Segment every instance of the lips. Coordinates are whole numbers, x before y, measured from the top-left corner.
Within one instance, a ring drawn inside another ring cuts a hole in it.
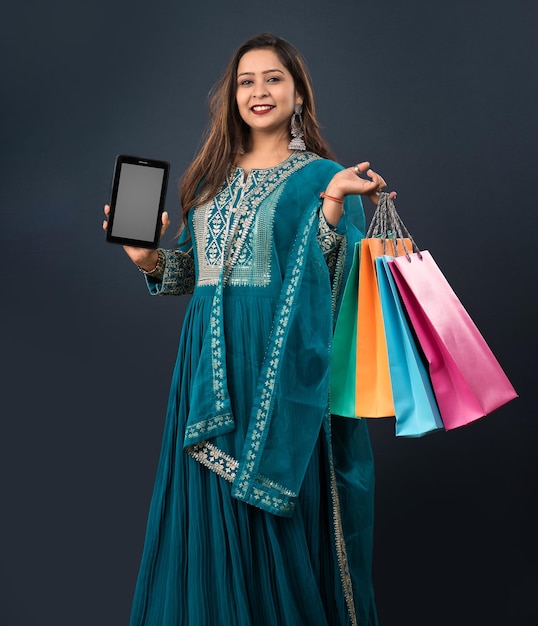
[[[272,105],[256,105],[252,107],[251,106],[251,110],[254,114],[258,115],[262,115],[265,114],[269,112],[273,109],[276,108]]]

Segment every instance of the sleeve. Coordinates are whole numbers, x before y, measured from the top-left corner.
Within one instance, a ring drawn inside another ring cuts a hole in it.
[[[195,280],[194,263],[192,252],[186,252],[179,250],[162,250],[164,257],[164,267],[161,279],[146,275],[146,280],[149,291],[153,295],[180,295],[191,294],[194,289]]]
[[[339,248],[345,237],[345,233],[339,232],[339,226],[334,226],[328,222],[320,206],[318,217],[318,223],[317,240],[328,267],[330,275],[333,276],[335,270]]]
[[[192,294],[195,286],[195,267],[193,249],[189,233],[189,229],[185,227],[180,236],[177,249],[173,250],[166,250],[160,249],[164,258],[164,267],[160,276],[145,275],[146,282],[151,295],[181,295]]]
[[[348,240],[354,243],[363,236],[364,228],[364,214],[361,196],[348,196],[345,201],[343,214],[337,225],[333,225],[328,222],[320,205],[319,214],[318,212],[319,219],[317,240],[327,264],[331,278],[335,275],[336,267]]]

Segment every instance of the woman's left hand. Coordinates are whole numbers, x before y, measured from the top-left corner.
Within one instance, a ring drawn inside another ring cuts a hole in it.
[[[343,198],[348,195],[366,195],[373,203],[377,205],[379,194],[387,185],[383,177],[370,168],[370,162],[363,162],[351,167],[347,168],[338,172],[331,180],[325,191],[328,195],[339,198]],[[396,192],[390,192],[391,199],[396,198]],[[365,174],[369,179],[360,177],[361,174]]]

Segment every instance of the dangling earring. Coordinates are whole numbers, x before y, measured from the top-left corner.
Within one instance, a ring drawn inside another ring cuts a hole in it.
[[[303,138],[304,135],[303,130],[303,123],[301,115],[302,111],[302,104],[296,104],[294,112],[291,118],[291,131],[292,139],[288,145],[288,149],[293,150],[299,150],[303,151],[306,150],[306,145]]]

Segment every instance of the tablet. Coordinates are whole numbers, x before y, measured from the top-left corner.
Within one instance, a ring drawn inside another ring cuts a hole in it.
[[[106,238],[108,242],[147,248],[157,248],[159,240],[161,227],[161,218],[164,207],[170,165],[166,161],[142,158],[124,155],[120,155],[116,157]]]

